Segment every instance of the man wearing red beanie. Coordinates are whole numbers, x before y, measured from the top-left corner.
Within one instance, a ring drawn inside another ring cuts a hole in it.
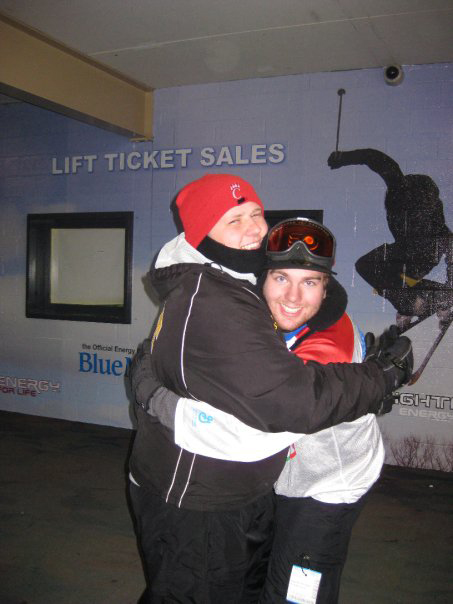
[[[181,190],[177,197],[176,203],[179,211],[179,215],[184,227],[185,240],[196,249],[204,238],[227,211],[245,202],[254,202],[264,211],[263,205],[252,185],[239,177],[226,174],[210,174],[190,183]]]
[[[265,267],[264,237],[267,231],[261,202],[252,186],[236,175],[208,175],[186,186],[176,198],[185,232],[164,246],[151,273],[152,282],[163,303],[151,340],[151,350],[140,350],[132,378],[137,404],[137,432],[130,461],[131,482],[130,491],[147,579],[147,591],[142,601],[156,603],[172,602],[210,604],[256,603],[265,574],[270,549],[274,500],[272,488],[284,465],[287,449],[252,463],[219,460],[191,453],[175,445],[172,432],[148,413],[149,399],[159,382],[182,397],[215,402],[217,407],[251,426],[267,432],[286,431],[309,433],[380,410],[382,399],[410,377],[410,345],[406,365],[384,364],[377,358],[358,365],[305,363],[288,352],[265,303],[255,288],[256,277]],[[193,423],[201,430],[216,418],[194,410]],[[157,375],[158,383],[154,385],[149,373]]]

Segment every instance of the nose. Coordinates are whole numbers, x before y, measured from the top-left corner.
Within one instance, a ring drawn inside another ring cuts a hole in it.
[[[298,284],[293,283],[289,282],[285,293],[286,295],[286,299],[290,302],[294,303],[295,304],[300,304],[302,300],[302,294]]]
[[[248,220],[247,227],[247,231],[246,231],[248,235],[257,235],[261,234],[261,225],[252,217]]]

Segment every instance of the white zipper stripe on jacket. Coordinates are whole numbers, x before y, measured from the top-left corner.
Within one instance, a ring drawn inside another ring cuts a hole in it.
[[[178,507],[182,506],[181,505],[182,500],[185,494],[189,484],[192,471],[196,456],[196,454],[193,454],[193,458],[192,461],[188,475],[187,479],[186,484],[182,493],[180,499],[178,503]]]
[[[202,273],[200,273],[197,284],[196,288],[191,298],[190,303],[189,309],[187,315],[184,326],[181,347],[180,363],[181,375],[184,386],[189,394],[191,398],[192,398],[198,401],[200,400],[192,395],[189,391],[187,385],[185,378],[183,356],[184,358],[184,349],[185,341],[187,326],[191,313],[194,299],[197,294],[198,293],[202,276]]]
[[[184,348],[187,325],[190,317],[194,299],[199,290],[202,275],[200,272],[196,288],[191,298],[190,302],[189,311],[188,311],[184,326],[181,348],[180,363],[181,375],[184,386],[193,399],[200,400],[190,394],[185,380],[183,359],[184,353]],[[174,472],[172,482],[167,493],[166,501],[167,503],[175,481],[177,472],[182,455],[183,449],[181,448],[176,466]],[[181,495],[178,505],[180,507],[184,495],[188,487],[196,455],[194,455],[192,461],[185,487]]]
[[[181,458],[183,450],[181,447],[180,451],[176,466],[174,471],[172,480],[171,484],[167,493],[166,499],[166,503],[168,503],[168,500],[175,481],[176,476],[178,468]]]
[[[260,301],[262,301],[262,299],[254,292],[246,287],[243,287],[243,289],[244,289],[250,293],[257,299]]]

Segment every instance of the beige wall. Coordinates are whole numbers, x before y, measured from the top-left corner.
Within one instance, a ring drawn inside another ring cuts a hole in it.
[[[4,17],[0,17],[0,91],[11,96],[16,97],[64,114],[105,128],[114,130],[132,138],[145,139],[152,139],[152,91],[73,51],[47,39],[42,35]]]

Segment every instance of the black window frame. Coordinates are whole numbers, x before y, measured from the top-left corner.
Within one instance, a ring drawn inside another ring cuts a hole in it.
[[[27,260],[26,283],[26,317],[63,320],[131,324],[133,231],[134,212],[81,212],[78,213],[27,214]],[[122,305],[96,305],[51,303],[50,295],[51,229],[87,229],[91,228],[102,229],[120,228],[125,230],[124,279],[124,300]]]

